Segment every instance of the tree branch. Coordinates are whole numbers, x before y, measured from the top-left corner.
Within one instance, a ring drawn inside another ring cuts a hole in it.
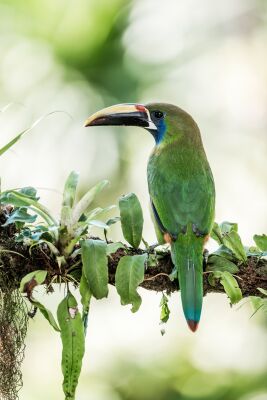
[[[63,278],[68,274],[70,269],[75,275],[75,279],[79,281],[81,273],[81,261],[79,256],[73,260],[69,259],[65,265],[59,267],[56,257],[52,255],[50,250],[46,243],[41,243],[30,250],[30,246],[16,242],[15,237],[16,229],[15,225],[9,225],[6,227],[0,226],[0,272],[5,274],[12,287],[17,287],[20,281],[26,274],[35,270],[47,270],[48,274],[47,283],[59,281],[59,277]],[[239,270],[235,275],[243,295],[243,297],[252,296],[258,296],[263,297],[263,294],[256,289],[259,287],[267,290],[267,260],[254,257],[248,257],[247,264],[242,263],[238,265]],[[169,252],[157,259],[156,265],[146,267],[145,278],[143,282],[140,286],[148,290],[173,292],[179,290],[177,281],[171,281],[168,275],[172,272],[173,266]],[[119,249],[109,257],[108,265],[109,273],[109,283],[114,285],[116,269],[119,261],[124,255],[144,254],[147,251],[140,249],[134,249],[130,247],[125,247],[125,249]],[[208,271],[204,271],[204,294],[212,292],[219,293],[224,291],[222,285],[218,282],[212,287],[208,281]],[[3,224],[6,218],[4,211],[0,215],[0,223]],[[149,250],[149,254],[153,254],[153,250]]]

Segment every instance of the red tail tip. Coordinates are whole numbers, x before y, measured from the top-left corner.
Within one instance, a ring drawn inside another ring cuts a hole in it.
[[[199,323],[198,321],[191,320],[187,320],[188,325],[191,331],[194,332],[197,330]]]

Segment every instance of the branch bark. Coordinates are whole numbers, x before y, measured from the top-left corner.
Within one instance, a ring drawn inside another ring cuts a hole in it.
[[[9,281],[11,286],[17,287],[22,277],[28,273],[38,269],[48,271],[47,284],[55,277],[63,276],[67,274],[69,270],[75,268],[75,279],[79,280],[81,269],[81,260],[77,265],[77,258],[74,260],[67,260],[67,264],[59,268],[56,258],[52,255],[48,246],[44,242],[31,249],[29,245],[24,245],[15,241],[16,228],[14,224],[6,227],[0,227],[0,271],[6,275]],[[249,257],[247,264],[238,264],[239,272],[234,275],[238,281],[243,297],[252,296],[258,296],[263,297],[263,294],[256,289],[259,287],[267,290],[267,260],[253,257]],[[145,273],[145,278],[143,282],[140,286],[148,290],[173,292],[179,290],[178,281],[171,281],[168,275],[172,272],[173,266],[169,252],[158,260],[155,266],[147,266]],[[117,266],[120,259],[125,255],[144,254],[145,250],[126,247],[126,249],[118,249],[109,259],[108,265],[109,271],[109,283],[115,285],[115,275]],[[222,285],[218,281],[215,286],[211,286],[208,281],[208,272],[204,272],[204,284],[203,282],[204,295],[211,292],[220,293],[224,292]],[[0,223],[3,224],[6,218],[3,212],[0,215]],[[153,254],[153,249],[149,253]]]

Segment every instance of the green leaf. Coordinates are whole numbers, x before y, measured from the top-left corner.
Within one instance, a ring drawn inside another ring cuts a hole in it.
[[[88,223],[89,225],[97,227],[103,229],[109,229],[109,226],[107,225],[103,222],[99,220],[92,220],[88,221]]]
[[[262,288],[257,288],[258,292],[259,291],[266,296],[267,296],[267,290],[266,290]]]
[[[229,260],[230,261],[235,261],[236,259],[236,258],[231,250],[224,245],[220,245],[216,250],[217,251],[212,252],[211,255],[217,255],[225,258]]]
[[[125,249],[125,245],[123,243],[119,242],[113,242],[115,243],[111,243],[107,244],[107,254],[108,256],[114,253],[119,249]]]
[[[209,271],[214,271],[218,270],[219,271],[227,271],[233,274],[233,273],[237,273],[239,269],[238,268],[235,264],[226,258],[215,254],[211,254],[208,258],[207,269]]]
[[[46,113],[48,114],[42,116],[35,121],[30,127],[24,130],[17,135],[10,141],[4,146],[0,149],[0,156],[6,152],[8,150],[16,143],[27,133],[29,132],[36,126],[44,119],[50,115],[51,115],[57,112],[61,112],[59,111],[52,111],[54,112]]]
[[[264,233],[263,235],[254,235],[253,237],[254,241],[259,249],[264,252],[267,251],[267,237]]]
[[[85,341],[83,324],[81,316],[79,312],[76,299],[69,291],[67,295],[58,306],[57,314],[59,325],[61,331],[62,349],[62,372],[64,377],[63,384],[63,391],[64,391],[66,400],[75,400],[75,393],[79,378],[85,349]]]
[[[222,237],[222,233],[220,228],[218,224],[218,223],[215,222],[212,229],[211,234],[211,238],[215,240],[218,244],[222,244],[223,242]]]
[[[37,215],[32,215],[27,212],[27,208],[21,207],[16,209],[8,216],[8,217],[6,221],[2,226],[6,226],[13,223],[17,222],[28,223],[32,223],[36,221]]]
[[[79,288],[81,296],[81,303],[83,307],[83,311],[82,318],[85,332],[86,334],[88,318],[90,303],[92,295],[88,282],[84,274],[84,272],[82,272],[82,276],[81,276]]]
[[[61,205],[71,208],[73,207],[75,201],[76,191],[78,183],[79,175],[77,172],[73,171],[72,171],[68,177],[65,183],[63,194],[63,204]]]
[[[238,225],[237,223],[233,223],[226,221],[224,221],[224,222],[220,224],[220,228],[222,235],[227,234],[225,233],[229,233],[233,231],[238,232]]]
[[[160,318],[161,323],[166,323],[168,321],[170,314],[170,310],[168,306],[168,301],[169,301],[168,297],[164,294],[163,293],[160,304],[161,309]]]
[[[59,328],[57,323],[52,313],[41,303],[33,299],[32,298],[31,303],[32,305],[38,308],[43,315],[54,329],[56,331],[60,332],[60,328]]]
[[[25,292],[25,289],[30,282],[33,287],[40,285],[45,281],[47,275],[47,271],[43,270],[37,270],[30,273],[23,277],[20,283],[20,292]]]
[[[82,241],[81,245],[82,249],[82,256],[83,272],[86,278],[90,288],[91,292],[95,298],[100,299],[108,296],[108,268],[107,249],[107,245],[104,241],[98,240],[94,240],[90,239]]]
[[[237,232],[234,230],[231,231],[223,236],[223,241],[224,245],[230,249],[233,252],[237,259],[241,260],[241,261],[245,262],[247,261],[247,257],[246,252],[243,245],[241,241],[241,239]]]
[[[10,190],[2,193],[0,197],[0,203],[7,204],[11,204],[16,207],[28,207],[33,210],[37,213],[51,226],[56,226],[57,222],[52,216],[46,208],[33,198],[20,192],[14,190]]]
[[[63,194],[63,198],[61,212],[61,227],[66,227],[64,226],[70,227],[70,226],[72,222],[72,209],[74,205],[79,176],[79,174],[74,171],[72,171],[68,177],[65,183]]]
[[[115,283],[117,291],[120,296],[122,305],[132,304],[131,312],[136,312],[139,308],[142,301],[140,296],[136,290],[139,284],[143,282],[144,278],[144,272],[147,255],[143,254],[144,255],[125,256],[121,258],[117,267],[115,278]]]
[[[30,187],[25,187],[19,190],[19,192],[28,197],[36,201],[40,200],[39,199],[39,197],[37,197],[37,191],[34,187],[28,186]]]
[[[235,304],[239,302],[242,298],[242,293],[240,289],[237,281],[233,276],[232,274],[227,271],[222,272],[220,271],[215,271],[213,274],[215,279],[219,279],[221,284],[222,284],[226,293],[230,300],[231,304]]]
[[[73,210],[72,218],[73,224],[77,223],[82,215],[85,214],[86,218],[89,211],[89,207],[98,193],[102,191],[108,184],[109,183],[107,180],[103,180],[96,185],[87,192],[75,206]]]
[[[123,233],[124,237],[132,247],[137,248],[139,247],[142,238],[143,222],[143,215],[141,206],[139,201],[137,197],[134,193],[130,193],[130,194],[123,196],[119,198],[119,204],[121,223]]]

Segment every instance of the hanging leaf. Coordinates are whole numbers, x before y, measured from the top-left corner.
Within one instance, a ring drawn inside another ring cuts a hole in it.
[[[92,294],[95,298],[100,299],[108,296],[108,268],[107,249],[107,245],[104,241],[98,240],[94,240],[90,239],[88,240],[84,240],[81,245],[82,249],[82,256],[83,272],[88,283]]]
[[[237,281],[233,276],[232,274],[227,271],[222,272],[220,271],[214,271],[213,275],[215,279],[219,279],[221,284],[222,284],[226,293],[230,300],[231,304],[235,304],[239,302],[242,298],[242,293],[240,289]]]
[[[139,201],[137,197],[134,193],[130,193],[130,194],[123,196],[119,198],[119,204],[121,223],[123,233],[124,237],[132,247],[137,248],[139,247],[142,238],[143,222],[143,215],[141,206]]]
[[[254,241],[259,249],[264,252],[267,251],[267,235],[263,234],[264,235],[254,235],[253,237]]]
[[[147,257],[146,253],[143,255],[125,256],[121,258],[117,267],[115,278],[115,283],[117,291],[120,296],[122,305],[132,304],[131,312],[136,312],[139,308],[142,301],[140,296],[136,290],[139,284],[143,282],[144,278],[144,274],[145,264]]]
[[[83,307],[82,322],[83,320],[84,329],[86,335],[87,327],[88,317],[90,305],[90,302],[92,295],[88,282],[84,274],[84,271],[83,271],[81,276],[79,288],[81,296],[81,303]]]
[[[37,301],[32,299],[31,302],[32,305],[38,308],[43,315],[54,329],[56,331],[60,332],[60,328],[59,328],[57,323],[52,313],[41,303]]]
[[[168,306],[168,302],[169,300],[167,296],[163,293],[162,296],[160,304],[161,309],[160,318],[161,323],[166,323],[168,321],[170,314],[170,310]]]
[[[62,372],[64,377],[63,384],[63,392],[64,390],[66,400],[75,400],[75,393],[79,378],[85,349],[85,341],[83,324],[81,316],[78,310],[77,302],[74,296],[69,291],[67,295],[58,306],[57,314],[59,325],[61,331],[62,349]]]

